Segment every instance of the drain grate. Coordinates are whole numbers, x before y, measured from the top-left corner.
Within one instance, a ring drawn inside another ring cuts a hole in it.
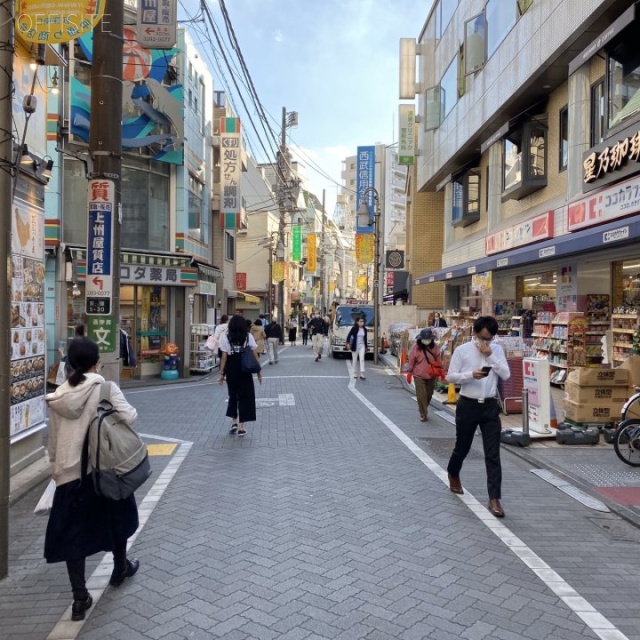
[[[588,517],[590,521],[604,531],[614,540],[623,542],[640,543],[640,529],[625,521],[617,519],[600,517]]]
[[[455,443],[455,438],[450,438],[416,437],[415,440],[426,445],[426,446],[436,457],[445,458],[449,458],[453,450]],[[484,460],[484,456],[481,451],[477,451],[472,448],[467,456],[466,460]]]

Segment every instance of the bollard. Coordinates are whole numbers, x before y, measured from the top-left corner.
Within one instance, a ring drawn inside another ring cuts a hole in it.
[[[530,444],[531,440],[529,432],[529,419],[528,390],[523,388],[522,393],[523,426],[521,431],[512,430],[512,429],[502,431],[500,437],[500,441],[504,443],[516,445],[522,447],[528,446]]]

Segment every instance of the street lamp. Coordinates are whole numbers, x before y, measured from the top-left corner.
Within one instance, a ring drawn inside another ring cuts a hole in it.
[[[374,236],[374,261],[373,284],[374,320],[374,364],[378,365],[379,341],[379,323],[380,301],[379,290],[380,240],[379,236],[380,214],[381,216],[379,193],[374,187],[367,187],[361,195],[361,202],[357,213],[359,226],[373,226]],[[367,195],[373,192],[374,202],[374,212],[373,217],[367,202]]]

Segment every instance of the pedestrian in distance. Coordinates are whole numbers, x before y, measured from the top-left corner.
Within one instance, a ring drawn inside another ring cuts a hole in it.
[[[359,362],[359,375],[360,379],[365,380],[365,365],[367,338],[367,329],[365,325],[365,319],[362,317],[358,317],[355,322],[348,335],[346,341],[346,348],[350,349],[352,353],[352,360],[353,374],[354,378],[358,378],[358,360]]]
[[[302,345],[306,347],[308,343],[308,339],[309,331],[308,326],[309,318],[306,313],[302,316],[300,325],[301,327]]]
[[[505,517],[501,502],[501,485],[502,477],[500,457],[500,436],[501,432],[500,407],[497,396],[498,379],[509,380],[511,373],[502,347],[493,341],[498,332],[498,322],[493,316],[481,316],[474,321],[473,328],[474,335],[473,340],[458,347],[453,352],[447,375],[447,382],[460,385],[460,392],[456,407],[456,443],[447,467],[450,490],[458,494],[464,493],[459,473],[472,444],[476,428],[480,428],[483,442],[489,500],[489,511],[496,517]]]
[[[263,328],[261,320],[258,317],[253,324],[250,330],[250,332],[254,339],[256,343],[257,347],[257,352],[261,355],[266,353],[266,334]]]
[[[290,346],[295,346],[297,338],[298,321],[294,314],[289,318],[288,325],[288,335]]]
[[[415,387],[420,419],[423,423],[428,421],[428,409],[434,393],[437,376],[432,375],[432,365],[441,371],[442,367],[441,352],[435,341],[434,332],[429,328],[425,328],[418,333],[415,344],[411,348],[405,370],[412,373]]]
[[[324,341],[324,336],[328,334],[328,327],[325,321],[318,315],[313,315],[309,323],[309,330],[312,338],[313,350],[316,362],[321,360]]]
[[[229,317],[227,314],[223,314],[220,319],[219,324],[215,327],[213,336],[216,344],[218,345],[218,358],[221,359],[222,353],[219,347],[220,340],[221,336],[227,329]]]
[[[91,476],[83,462],[83,451],[89,423],[96,414],[103,378],[99,373],[99,349],[96,343],[86,337],[72,339],[67,353],[71,371],[69,379],[53,393],[46,396],[50,419],[48,445],[52,474],[56,487],[45,536],[44,557],[48,563],[65,562],[73,594],[72,621],[84,620],[86,611],[92,606],[92,598],[86,587],[85,574],[86,558],[99,552],[113,552],[114,565],[109,584],[116,588],[138,571],[139,561],[135,559],[129,560],[126,555],[127,540],[136,530],[139,524],[137,505],[133,494],[123,500],[110,500],[96,494]],[[137,410],[127,402],[119,388],[112,384],[110,401],[121,417],[128,425],[133,425],[137,417]]]
[[[437,311],[434,315],[433,327],[436,327],[447,328],[447,323],[445,319],[440,316],[442,315],[438,312]]]
[[[265,333],[267,337],[267,343],[269,363],[270,365],[278,363],[278,349],[283,340],[282,329],[275,317],[272,320],[265,329]]]
[[[226,414],[231,420],[230,434],[236,434],[241,437],[246,435],[246,423],[256,421],[256,406],[253,374],[243,371],[241,365],[241,355],[246,348],[251,349],[258,362],[257,343],[247,329],[246,319],[239,315],[235,315],[229,321],[227,331],[221,336],[220,345],[222,356],[220,368],[219,383],[223,384],[226,379],[229,397]],[[262,382],[262,373],[260,370],[257,375],[260,385]]]

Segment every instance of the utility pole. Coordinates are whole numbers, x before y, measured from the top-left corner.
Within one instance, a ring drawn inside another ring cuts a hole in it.
[[[123,62],[124,0],[106,0],[104,17],[96,26],[93,32],[93,63],[91,69],[91,117],[89,154],[93,161],[93,172],[90,176],[90,188],[96,179],[102,184],[112,183],[114,196],[112,207],[111,265],[112,287],[110,310],[101,317],[109,317],[114,339],[113,350],[102,354],[103,374],[107,379],[119,381],[120,274],[122,209],[121,204],[122,144],[122,97],[123,93],[122,74]],[[92,247],[87,246],[87,263],[89,266]]]
[[[0,306],[0,337],[2,335],[0,357],[0,580],[8,575],[9,515],[10,473],[10,363],[11,358],[9,337],[10,333],[11,281],[6,265],[10,264],[12,194],[12,172],[18,170],[13,165],[12,108],[11,103],[13,76],[14,34],[14,0],[5,0],[0,3],[0,96],[2,103],[0,110],[0,209],[0,265],[5,265],[0,271],[0,294],[5,301]]]
[[[325,228],[326,224],[325,201],[325,189],[322,190],[322,210],[321,225],[320,256],[321,261],[320,264],[320,300],[321,314],[324,316],[327,312],[327,306],[325,300],[326,295],[325,288],[326,253],[325,242]]]
[[[286,197],[288,182],[288,166],[286,146],[286,140],[287,116],[286,107],[282,107],[281,140],[278,162],[277,180],[278,186],[277,190],[279,207],[278,246],[282,247],[283,253],[283,268],[284,266],[284,257],[286,215]],[[278,282],[278,322],[283,332],[284,330],[284,268],[283,271],[283,279]]]

